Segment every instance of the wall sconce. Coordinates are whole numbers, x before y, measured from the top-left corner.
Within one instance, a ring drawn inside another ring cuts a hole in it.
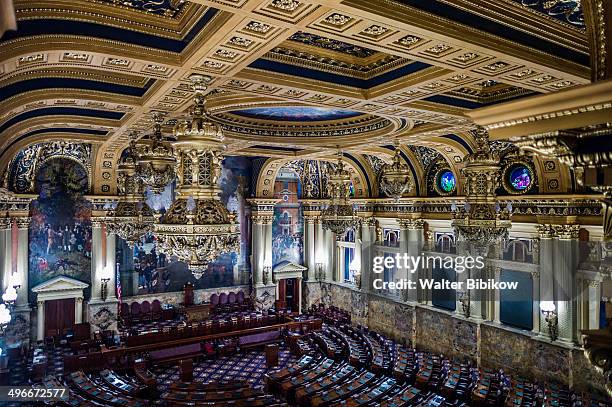
[[[0,334],[3,335],[11,320],[11,313],[9,308],[4,304],[0,304]]]
[[[322,263],[316,263],[315,270],[315,278],[318,283],[319,281],[320,286],[322,286],[322,284],[325,280],[325,271],[324,264]]]
[[[19,286],[14,286],[10,287],[7,287],[6,291],[2,295],[2,299],[3,301],[9,309],[9,310],[13,310],[16,302],[17,296],[17,288],[15,288]]]
[[[555,341],[558,337],[558,316],[556,312],[556,307],[553,301],[544,301],[540,303],[540,308],[541,312],[544,317],[547,324],[551,341]]]
[[[461,305],[463,313],[467,319],[468,318],[469,318],[471,313],[470,304],[470,296],[469,291],[460,291],[456,294],[458,295],[458,299]]]
[[[101,297],[102,301],[106,301],[108,292],[108,283],[110,280],[110,278],[101,278]]]
[[[269,280],[269,276],[272,271],[272,267],[268,266],[264,266],[266,267],[263,267],[263,272],[262,281],[264,285],[268,285]]]

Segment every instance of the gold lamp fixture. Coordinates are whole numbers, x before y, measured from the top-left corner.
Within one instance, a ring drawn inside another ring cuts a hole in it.
[[[155,225],[154,229],[161,251],[186,263],[194,275],[201,277],[207,268],[208,264],[222,254],[239,250],[240,235],[239,226],[236,222],[236,214],[230,212],[220,200],[218,183],[221,172],[222,152],[225,148],[223,130],[210,120],[205,108],[204,90],[212,78],[202,75],[192,75],[190,79],[195,92],[194,103],[189,121],[176,125],[174,132],[177,139],[173,144],[177,157],[177,197],[165,214]]]
[[[496,200],[496,190],[500,184],[500,159],[499,154],[491,149],[487,132],[483,128],[473,131],[476,144],[476,150],[464,159],[465,167],[461,170],[466,180],[466,203],[464,207],[458,208],[454,214],[453,226],[459,235],[478,249],[487,252],[489,245],[507,237],[511,223],[510,218],[511,214],[509,209],[500,210],[499,206]]]
[[[129,146],[119,160],[117,172],[118,176],[117,180],[118,192],[120,198],[115,208],[109,215],[110,218],[107,224],[110,232],[115,234],[121,238],[131,247],[145,235],[153,230],[154,216],[153,210],[144,201],[143,195],[144,193],[142,180],[137,174],[136,170],[138,157],[137,154],[137,149],[134,136],[132,135]]]
[[[359,225],[359,219],[350,200],[350,187],[351,183],[350,174],[344,167],[342,159],[342,153],[338,152],[338,161],[335,167],[329,172],[329,179],[327,187],[330,198],[329,203],[326,208],[322,211],[322,225],[324,229],[329,230],[336,234],[338,240],[345,234],[347,230],[354,229]]]
[[[380,178],[380,186],[382,191],[388,196],[398,200],[406,193],[410,192],[414,189],[414,185],[410,171],[408,166],[402,162],[401,153],[398,142],[396,142],[392,164],[385,164],[382,168]]]
[[[153,115],[154,125],[154,130],[150,137],[150,140],[140,140],[138,147],[137,173],[139,178],[143,183],[145,187],[149,187],[154,193],[158,194],[162,192],[168,184],[172,182],[175,178],[175,172],[176,160],[173,149],[169,142],[163,138],[161,129],[163,122],[163,117],[157,113]]]

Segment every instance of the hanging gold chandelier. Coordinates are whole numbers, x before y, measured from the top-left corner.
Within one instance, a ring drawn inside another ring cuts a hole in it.
[[[153,230],[154,214],[151,208],[144,202],[143,193],[143,182],[136,174],[137,148],[133,137],[129,146],[119,161],[117,170],[118,176],[117,185],[120,198],[114,210],[109,214],[110,218],[107,224],[110,232],[115,234],[124,240],[131,247],[145,235]]]
[[[476,143],[476,148],[474,152],[464,158],[465,166],[462,171],[466,181],[466,203],[464,207],[457,208],[452,224],[457,233],[479,250],[486,254],[490,245],[506,238],[511,225],[509,209],[500,209],[496,199],[496,190],[500,184],[500,159],[499,154],[491,149],[487,132],[480,128],[472,132]]]
[[[396,145],[392,163],[390,164],[385,164],[382,168],[380,178],[380,188],[386,195],[395,199],[395,200],[399,200],[404,194],[413,191],[414,185],[408,166],[402,162],[399,145]]]
[[[176,159],[171,145],[162,135],[161,128],[163,121],[163,117],[159,114],[154,114],[153,118],[154,122],[154,131],[151,135],[151,140],[141,140],[138,145],[137,173],[139,178],[145,186],[150,188],[156,194],[162,193],[166,186],[175,179],[175,173]]]
[[[223,142],[224,136],[220,127],[211,122],[206,112],[204,92],[211,77],[193,74],[190,78],[195,94],[191,120],[180,124],[175,127],[176,140],[173,144],[177,155],[177,197],[163,217],[155,225],[155,232],[161,251],[186,263],[195,276],[201,277],[208,264],[224,253],[239,251],[240,233],[235,214],[230,212],[220,200],[219,195],[221,191],[217,184],[221,173],[222,152],[225,148]]]
[[[343,154],[339,153],[338,161],[335,168],[330,171],[328,185],[328,192],[330,199],[328,206],[322,212],[322,225],[324,229],[332,231],[338,239],[342,238],[347,230],[354,229],[359,225],[359,219],[350,200],[350,187],[351,183],[350,174],[345,168],[341,158]]]

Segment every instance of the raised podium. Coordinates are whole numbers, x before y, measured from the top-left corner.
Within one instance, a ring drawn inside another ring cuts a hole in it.
[[[181,311],[184,314],[186,322],[193,322],[200,321],[208,319],[210,312],[211,304],[203,304],[195,305],[194,298],[194,288],[192,284],[188,282],[183,286],[184,292],[184,298]]]

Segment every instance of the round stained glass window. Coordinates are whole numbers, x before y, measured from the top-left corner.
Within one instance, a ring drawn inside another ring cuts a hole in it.
[[[524,165],[519,165],[509,170],[508,181],[511,187],[515,190],[521,192],[529,189],[532,183],[532,178],[531,173],[528,167]]]
[[[444,193],[449,193],[453,192],[456,186],[456,180],[454,175],[452,171],[447,170],[442,172],[441,172],[438,178],[438,185],[441,191],[446,192]]]

